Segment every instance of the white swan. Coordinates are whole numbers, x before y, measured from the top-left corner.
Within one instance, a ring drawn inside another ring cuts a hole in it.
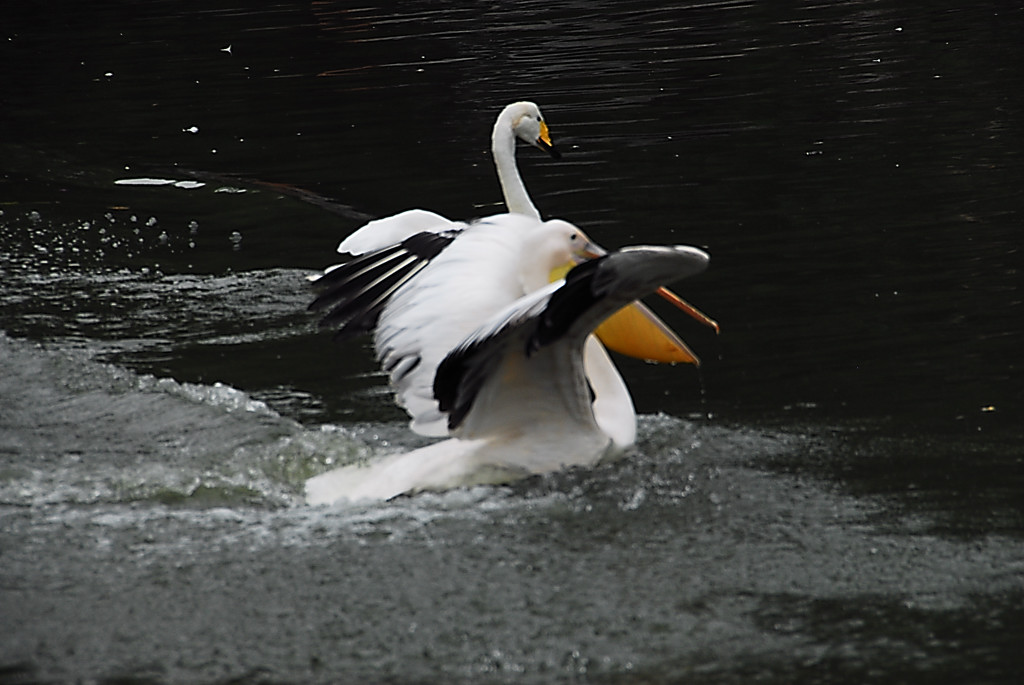
[[[548,128],[538,106],[531,102],[515,102],[505,107],[498,116],[492,131],[491,149],[499,181],[508,211],[540,219],[540,214],[531,200],[516,166],[515,152],[517,139],[548,152],[556,157],[560,157],[551,140]],[[338,253],[357,255],[395,244],[415,234],[425,231],[438,232],[463,225],[433,212],[421,209],[412,209],[369,222],[344,239],[338,246]]]
[[[541,149],[548,151],[551,156],[557,159],[561,157],[552,142],[549,131],[538,106],[531,102],[523,101],[513,103],[505,107],[499,115],[492,131],[491,147],[493,158],[506,206],[509,212],[523,214],[540,220],[541,215],[532,202],[519,173],[515,156],[516,138]]]
[[[379,357],[418,431],[454,437],[407,454],[387,457],[368,465],[345,466],[312,478],[306,484],[307,500],[314,505],[345,499],[387,499],[406,492],[499,482],[573,465],[587,465],[625,448],[597,415],[591,394],[595,374],[583,361],[591,330],[611,313],[664,283],[704,270],[709,257],[697,248],[632,248],[601,257],[583,233],[569,223],[558,220],[543,222],[522,215],[508,214],[488,218],[455,231],[419,233],[396,245],[363,255],[324,274],[315,308],[328,310],[324,323],[339,326],[342,335],[373,329]],[[564,279],[548,284],[549,272],[560,264],[587,259]],[[632,425],[632,415],[616,417]],[[610,361],[607,369],[619,377]]]

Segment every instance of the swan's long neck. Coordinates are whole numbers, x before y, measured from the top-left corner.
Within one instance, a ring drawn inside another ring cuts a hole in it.
[[[537,219],[541,218],[539,212],[532,202],[523,183],[517,168],[515,158],[515,150],[516,142],[511,123],[503,117],[499,117],[492,134],[492,152],[499,180],[503,193],[507,209],[511,213],[524,214]]]

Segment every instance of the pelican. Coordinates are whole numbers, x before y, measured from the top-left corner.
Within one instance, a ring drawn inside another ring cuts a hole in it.
[[[636,430],[629,391],[605,353],[606,365],[594,365],[589,356],[595,348],[605,354],[590,332],[615,311],[664,284],[702,271],[710,258],[702,251],[687,247],[628,248],[608,255],[573,225],[562,220],[542,221],[520,214],[504,214],[438,231],[427,229],[398,243],[356,256],[320,277],[321,293],[310,308],[327,311],[321,323],[338,327],[341,336],[373,331],[376,352],[417,432],[450,438],[410,453],[388,457],[369,466],[349,465],[309,479],[306,484],[307,501],[315,505],[345,499],[388,499],[404,493],[506,481],[567,466],[591,464],[630,445]],[[621,386],[620,413],[604,411],[596,400],[604,390]],[[580,264],[552,283],[550,272],[567,263]]]

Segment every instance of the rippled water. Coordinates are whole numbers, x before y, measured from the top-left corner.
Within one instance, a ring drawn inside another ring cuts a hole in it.
[[[861,0],[853,3],[505,3],[485,8],[421,2],[392,7],[281,3],[268,10],[72,3],[11,9],[0,32],[0,279],[0,682],[1016,682],[1022,669],[1024,554],[1020,253],[1024,63],[1017,59],[1022,9]],[[705,361],[700,371],[619,361],[642,414],[637,448],[620,462],[518,483],[345,509],[313,509],[300,501],[303,479],[332,466],[417,446],[364,344],[334,345],[307,314],[307,275],[329,263],[335,243],[368,218],[419,205],[462,219],[500,207],[486,140],[499,107],[523,96],[541,103],[564,159],[520,149],[522,174],[543,213],[576,221],[603,245],[677,241],[708,247],[713,266],[679,290],[724,325],[720,338],[671,318]]]
[[[899,463],[902,450],[920,450],[920,441],[882,437],[870,426],[775,429],[694,423],[662,415],[644,417],[636,452],[620,463],[499,488],[483,488],[343,510],[308,509],[299,500],[302,479],[329,463],[341,463],[411,446],[402,427],[393,423],[302,425],[230,386],[179,383],[92,361],[82,354],[4,338],[4,400],[3,478],[4,602],[8,675],[127,677],[170,681],[387,679],[503,682],[518,679],[767,679],[868,679],[880,670],[903,678],[972,677],[980,667],[997,676],[1015,659],[1022,562],[1015,494],[963,492],[961,504],[991,515],[970,521],[941,499],[950,489],[921,471],[919,484],[873,493],[855,472],[872,459]],[[965,443],[936,445],[932,459],[951,459],[967,447],[977,460],[999,460],[999,449]],[[843,464],[849,475],[839,480],[822,475]]]

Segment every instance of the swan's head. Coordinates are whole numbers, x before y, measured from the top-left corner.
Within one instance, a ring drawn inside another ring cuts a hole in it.
[[[506,120],[510,126],[514,135],[525,142],[547,152],[555,159],[560,159],[561,155],[553,145],[547,125],[539,108],[535,103],[523,101],[514,103],[505,108],[500,118]]]

